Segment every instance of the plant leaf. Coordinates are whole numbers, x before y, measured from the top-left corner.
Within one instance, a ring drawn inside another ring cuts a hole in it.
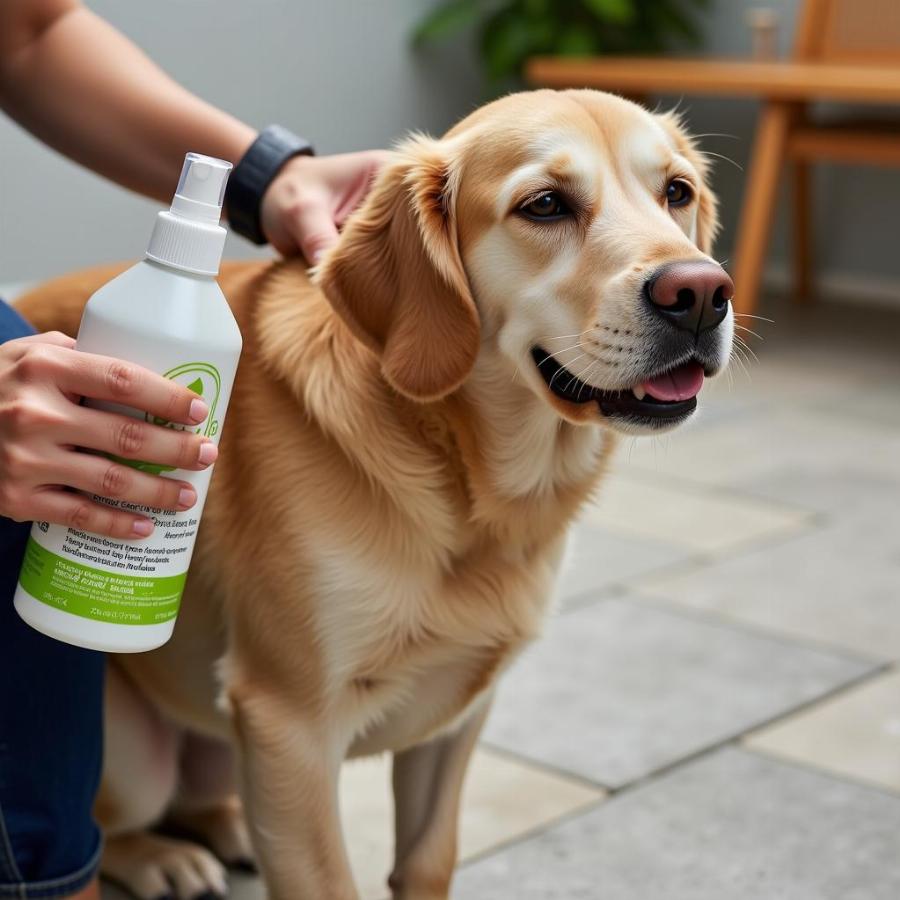
[[[527,56],[531,53],[534,46],[533,36],[528,24],[515,10],[507,8],[489,19],[482,34],[482,51],[490,78],[496,80],[519,72]]]
[[[582,0],[585,6],[597,17],[606,21],[618,24],[628,24],[634,20],[636,13],[634,0]]]
[[[595,35],[587,28],[577,25],[573,25],[564,30],[556,41],[557,52],[565,56],[590,56],[597,52],[599,48]]]
[[[435,8],[415,29],[412,36],[413,45],[417,47],[432,41],[440,40],[471,25],[478,20],[481,12],[478,0],[448,0]]]

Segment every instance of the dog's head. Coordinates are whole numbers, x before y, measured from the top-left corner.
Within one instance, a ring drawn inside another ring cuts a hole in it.
[[[716,229],[716,201],[707,183],[707,165],[673,115],[653,115],[628,101],[595,91],[539,91],[508,96],[475,112],[439,140],[413,138],[400,148],[318,274],[321,287],[354,333],[380,355],[384,377],[401,393],[420,400],[438,399],[461,386],[480,357],[521,379],[563,419],[578,423],[606,423],[624,431],[656,430],[682,422],[693,412],[703,378],[721,370],[729,359],[733,329],[731,280],[709,254]]]

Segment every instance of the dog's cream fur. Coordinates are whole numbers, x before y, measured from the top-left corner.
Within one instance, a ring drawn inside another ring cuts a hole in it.
[[[704,161],[675,121],[600,92],[543,92],[512,95],[477,111],[440,140],[416,138],[403,145],[312,281],[299,261],[225,266],[220,280],[245,336],[244,354],[175,637],[157,652],[114,658],[110,672],[106,766],[97,810],[108,836],[103,869],[144,899],[174,891],[180,899],[225,887],[220,862],[196,845],[150,835],[145,829],[164,817],[200,835],[225,862],[256,856],[273,900],[347,900],[357,896],[344,848],[336,801],[340,765],[347,756],[393,752],[397,855],[390,883],[397,900],[446,899],[456,857],[456,827],[461,783],[498,676],[541,628],[567,528],[603,473],[615,434],[594,403],[572,404],[550,393],[528,354],[538,343],[586,382],[613,389],[638,383],[649,338],[642,330],[640,285],[655,268],[671,260],[707,259],[716,221]],[[60,279],[26,297],[19,308],[40,328],[74,331],[86,296],[114,273],[106,270]],[[579,215],[566,223],[534,224],[514,212],[536,191],[556,187],[580,198]],[[664,186],[676,174],[693,184],[697,200],[683,211],[666,208]],[[719,329],[722,365],[730,350],[731,314]],[[231,771],[231,746],[236,747],[246,824]]]

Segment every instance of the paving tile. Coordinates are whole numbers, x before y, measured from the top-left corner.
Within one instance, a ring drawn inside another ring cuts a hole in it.
[[[559,615],[550,625],[547,635],[528,650],[501,683],[497,702],[488,722],[485,739],[492,745],[615,788],[716,743],[751,729],[871,670],[867,663],[623,600],[609,599]]]
[[[813,408],[821,411],[823,415],[834,416],[834,409],[839,409],[844,420],[862,430],[869,426],[873,426],[880,431],[887,426],[895,429],[900,428],[900,394],[897,390],[897,384],[900,379],[900,367],[896,367],[892,374],[876,382],[868,381],[864,385],[836,393],[827,399],[820,400],[813,404]]]
[[[748,624],[790,637],[813,640],[884,661],[900,658],[900,506],[889,492],[882,491],[881,500],[868,502],[824,526],[774,546],[767,546],[690,571],[636,579],[631,588],[637,593],[663,603],[710,612],[736,623]]]
[[[715,553],[758,540],[784,536],[805,529],[811,522],[809,513],[762,500],[730,494],[724,491],[710,492],[693,485],[644,476],[639,473],[619,471],[604,483],[594,503],[585,508],[583,521],[621,535],[646,539],[705,553]]]
[[[729,748],[611,800],[599,808],[503,851],[465,867],[456,875],[454,898],[515,898],[519,900],[737,900],[895,900],[900,894],[900,856],[896,837],[900,831],[900,798]]]
[[[828,515],[832,519],[862,512],[871,507],[874,515],[885,514],[891,515],[893,511],[884,508],[886,489],[884,478],[865,469],[864,460],[858,459],[838,466],[826,473],[811,469],[807,466],[790,465],[777,468],[748,480],[741,485],[742,489],[755,496],[777,502],[786,503]],[[895,520],[900,525],[900,515]]]
[[[764,729],[745,739],[747,747],[865,782],[900,793],[900,671],[895,669]]]
[[[900,429],[874,423],[851,424],[841,415],[803,406],[799,408],[777,404],[737,421],[730,421],[704,429],[699,428],[654,439],[636,439],[620,448],[615,461],[615,471],[635,472],[641,470],[672,478],[713,485],[737,487],[772,470],[788,466],[830,475],[849,465],[861,465],[872,474],[900,487]]]
[[[606,794],[601,790],[486,749],[479,749],[473,757],[464,793],[460,833],[460,857],[469,858],[555,822],[564,816],[587,809],[603,800]],[[390,789],[390,757],[354,761],[346,765],[342,774],[341,797],[342,814],[350,856],[362,900],[381,900],[387,896],[386,879],[390,869],[393,846],[393,810]],[[264,900],[265,892],[259,879],[235,876],[232,880],[231,900]],[[123,895],[110,886],[104,889],[104,900],[120,900]]]
[[[479,750],[473,759],[464,793],[460,832],[460,858],[465,859],[553,822],[563,816],[601,801],[605,796],[602,791],[488,750]],[[391,863],[393,841],[389,757],[352,762],[345,767],[342,789],[342,812],[352,864],[364,900],[379,900],[387,894],[384,888]]]
[[[644,575],[683,562],[691,557],[691,550],[683,546],[650,539],[619,535],[607,528],[593,527],[587,523],[578,523],[571,531],[557,587],[557,593],[564,607],[571,605],[573,601],[581,602],[601,596],[606,590],[640,575]]]

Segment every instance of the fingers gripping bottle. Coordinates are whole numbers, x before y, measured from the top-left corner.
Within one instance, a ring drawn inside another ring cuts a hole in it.
[[[186,158],[171,209],[159,212],[144,260],[106,284],[87,302],[77,339],[77,349],[126,359],[170,378],[199,394],[210,409],[207,418],[196,430],[215,442],[219,440],[241,349],[240,332],[216,280],[227,231],[219,223],[225,186],[231,163],[191,153]],[[81,647],[116,652],[142,652],[162,645],[171,636],[211,475],[209,468],[203,472],[179,471],[172,473],[193,485],[198,502],[185,512],[127,505],[128,509],[153,517],[155,528],[149,539],[116,540],[49,523],[35,523],[29,539],[15,597],[15,606],[23,620],[45,634]],[[91,402],[92,406],[126,414],[168,427],[182,427],[115,404]],[[117,460],[144,471],[167,475],[172,471],[148,461]],[[96,497],[97,501],[117,507],[127,504]]]

